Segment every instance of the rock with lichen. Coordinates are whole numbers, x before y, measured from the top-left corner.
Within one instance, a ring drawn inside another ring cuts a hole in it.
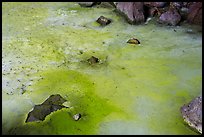
[[[182,116],[184,120],[190,127],[199,132],[202,133],[202,96],[200,96],[194,99],[190,102],[188,104],[184,104],[180,109]]]

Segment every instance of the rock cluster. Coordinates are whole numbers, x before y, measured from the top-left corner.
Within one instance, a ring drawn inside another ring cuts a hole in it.
[[[176,26],[174,25],[179,25],[179,23],[186,20],[189,23],[198,25],[202,25],[202,2],[111,2],[111,5],[115,5],[116,11],[117,11],[123,15],[124,15],[127,20],[130,24],[141,24],[146,22],[147,18],[151,17],[155,17],[158,18],[158,23],[166,24]],[[87,5],[89,7],[95,4],[99,4],[101,3],[88,2]],[[85,5],[80,3],[79,3],[81,5]]]

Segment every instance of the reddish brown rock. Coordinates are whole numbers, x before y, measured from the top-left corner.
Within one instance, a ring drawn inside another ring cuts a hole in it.
[[[173,8],[170,8],[168,11],[163,13],[159,18],[159,23],[161,23],[169,25],[174,25],[172,26],[178,25],[179,21],[180,23],[181,17],[177,10]]]
[[[168,3],[165,2],[144,2],[144,5],[149,7],[153,7],[162,8]]]
[[[194,4],[190,5],[189,10],[188,17],[187,15],[187,20],[188,22],[193,24],[202,25],[202,2],[195,2],[197,3],[192,3]]]
[[[129,23],[133,24],[137,24],[141,23],[145,21],[144,10],[143,6],[143,2],[118,2],[116,6],[116,9],[126,17]]]

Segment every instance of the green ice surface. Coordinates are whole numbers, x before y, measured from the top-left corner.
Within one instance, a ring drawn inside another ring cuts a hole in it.
[[[71,2],[57,3],[39,2],[41,3],[3,2],[2,7],[2,115],[2,128],[3,134],[105,134],[198,134],[189,128],[183,121],[180,111],[180,107],[184,104],[189,102],[193,98],[201,94],[202,88],[202,35],[201,28],[197,26],[182,24],[178,27],[158,25],[154,18],[146,25],[131,25],[127,23],[125,19],[115,12],[114,8],[101,6],[90,8],[81,7],[76,3]],[[54,112],[47,116],[44,121],[25,123],[27,115],[35,105],[43,103],[51,94],[59,94],[64,98],[68,100],[65,104],[69,107]],[[96,23],[97,18],[102,15],[113,20],[109,25],[102,27]],[[125,42],[132,37],[136,38],[140,41],[141,45],[133,45]],[[95,64],[90,64],[86,61],[92,56],[99,58],[99,63]],[[73,120],[72,116],[78,113],[82,114],[81,120],[77,121]]]

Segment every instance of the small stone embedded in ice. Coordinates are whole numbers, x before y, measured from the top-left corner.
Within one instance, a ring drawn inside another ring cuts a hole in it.
[[[99,59],[96,57],[93,56],[91,57],[87,60],[89,64],[95,64],[99,62]]]
[[[77,113],[79,114],[75,114],[73,117],[74,120],[77,121],[81,118],[81,114]]]
[[[97,22],[101,25],[103,26],[107,25],[111,23],[111,20],[103,16],[101,16],[95,21]]]
[[[140,41],[139,40],[135,38],[132,38],[128,40],[127,43],[132,44],[140,44]]]

